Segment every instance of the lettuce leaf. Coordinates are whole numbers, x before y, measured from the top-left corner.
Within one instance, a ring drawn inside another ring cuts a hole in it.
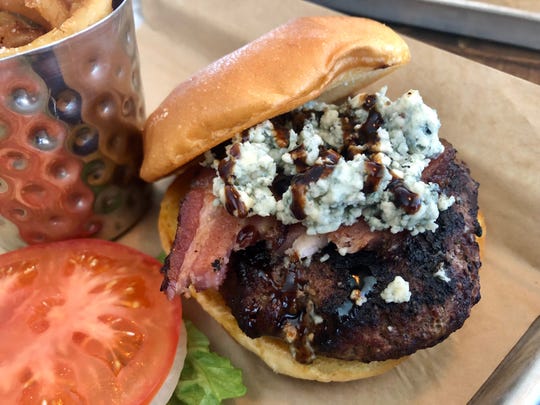
[[[205,335],[201,332],[189,320],[183,319],[187,332],[187,352],[184,365],[179,382],[173,395],[166,405],[209,405],[220,404],[221,400],[240,397],[246,394],[247,389],[243,383],[241,370],[234,367],[228,359],[222,357],[215,353],[210,351],[209,341]],[[163,250],[156,258],[163,263],[167,255]]]
[[[156,258],[158,260],[162,263],[164,263],[167,256],[167,254],[163,251],[161,251]]]
[[[205,335],[201,332],[188,320],[184,320],[188,335],[187,354],[179,382],[173,396],[169,401],[167,405],[192,405],[197,404],[206,405],[220,404],[221,400],[243,396],[247,390],[242,381],[242,371],[234,367],[229,360],[210,351],[209,342]]]

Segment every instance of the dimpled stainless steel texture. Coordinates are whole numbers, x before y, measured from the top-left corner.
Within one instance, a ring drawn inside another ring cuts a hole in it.
[[[149,186],[139,179],[138,172],[142,156],[141,130],[145,117],[131,0],[117,1],[113,12],[99,23],[73,36],[48,46],[0,60],[0,252],[10,250],[27,244],[79,237],[94,237],[114,239],[131,227],[143,214],[149,203]]]

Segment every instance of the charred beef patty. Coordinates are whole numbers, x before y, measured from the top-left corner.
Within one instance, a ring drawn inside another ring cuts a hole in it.
[[[445,152],[430,163],[422,175],[424,180],[438,183],[445,194],[456,196],[456,202],[448,209],[440,213],[437,230],[418,234],[381,232],[363,249],[353,254],[341,256],[332,243],[311,258],[310,263],[291,260],[284,260],[284,256],[276,255],[267,242],[261,242],[232,253],[226,278],[220,290],[243,332],[251,337],[272,336],[285,340],[298,361],[309,362],[317,355],[368,362],[401,357],[437,344],[462,326],[472,307],[480,298],[478,270],[480,266],[479,249],[475,239],[482,231],[477,219],[477,200],[478,184],[472,179],[466,166],[455,159],[455,150],[445,141]],[[380,294],[398,276],[409,283],[410,299],[406,302],[387,302]],[[284,227],[282,232],[287,233],[288,227]]]

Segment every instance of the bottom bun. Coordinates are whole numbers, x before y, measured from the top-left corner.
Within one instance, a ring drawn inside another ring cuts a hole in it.
[[[299,363],[292,357],[287,344],[279,339],[265,336],[253,339],[242,332],[230,310],[224,301],[220,293],[214,290],[208,290],[197,292],[191,288],[191,294],[206,312],[212,317],[241,345],[261,358],[271,369],[277,373],[297,378],[325,382],[348,381],[366,378],[382,374],[388,371],[401,362],[404,358],[400,359],[366,363],[355,361],[342,360],[319,356],[310,364]]]

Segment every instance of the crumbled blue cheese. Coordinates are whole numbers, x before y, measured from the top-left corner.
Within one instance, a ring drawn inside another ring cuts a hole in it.
[[[413,214],[406,214],[393,203],[394,196],[387,190],[382,193],[378,204],[371,204],[364,212],[364,218],[373,229],[380,230],[389,228],[391,232],[396,233],[406,229],[414,235],[423,232],[436,230],[437,226],[435,222],[440,212],[450,207],[454,201],[454,197],[448,197],[439,193],[439,185],[432,183],[425,183],[420,180],[423,171],[430,161],[445,150],[438,138],[438,133],[440,126],[436,111],[424,104],[418,91],[411,90],[393,102],[385,95],[386,89],[382,89],[377,95],[376,107],[383,117],[385,124],[378,130],[380,158],[388,169],[397,177],[402,179],[406,187],[420,197],[421,205],[419,211]],[[354,106],[358,106],[360,101],[358,96],[350,102]]]
[[[424,103],[418,91],[411,90],[393,102],[385,95],[386,89],[383,89],[377,96],[376,104],[386,124],[383,128],[388,132],[390,141],[393,150],[389,150],[389,155],[395,163],[402,162],[412,163],[423,159],[437,156],[444,150],[443,146],[438,140],[437,135],[440,125],[436,112]]]
[[[409,283],[400,276],[396,276],[393,281],[389,283],[385,289],[381,292],[380,296],[388,303],[403,303],[409,301],[411,297],[411,293],[409,290]]]
[[[319,123],[313,118],[310,120],[312,127],[316,128],[319,135],[326,144],[337,150],[341,149],[343,146],[343,131],[339,117],[338,106],[324,103],[311,102],[307,104],[302,108],[307,109],[311,109],[323,112],[322,116]]]
[[[241,198],[247,209],[257,213],[262,216],[268,216],[275,212],[276,201],[269,188],[276,174],[276,163],[269,154],[268,146],[263,143],[257,143],[245,142],[240,144],[240,151],[242,158],[237,160],[235,166],[235,186],[241,197]],[[225,202],[225,197],[224,184],[218,176],[213,183],[213,192],[219,197],[220,201]]]
[[[235,158],[231,182],[250,215],[274,215],[285,224],[303,223],[308,234],[320,234],[335,231],[342,225],[351,225],[362,215],[372,230],[389,230],[395,233],[405,230],[415,234],[436,229],[439,212],[449,208],[455,201],[454,197],[442,195],[436,183],[426,183],[421,180],[422,173],[431,160],[443,152],[444,148],[438,138],[440,123],[434,110],[424,104],[419,92],[411,90],[393,102],[386,95],[386,87],[375,95],[375,108],[383,120],[376,132],[378,142],[362,145],[353,145],[356,149],[353,155],[345,158],[347,144],[343,124],[343,115],[355,120],[356,131],[369,119],[369,113],[364,105],[366,96],[358,95],[339,106],[312,101],[296,110],[306,115],[302,130],[288,129],[286,147],[279,146],[276,137],[277,132],[272,121],[268,120],[249,129],[242,139],[239,135],[235,142],[240,142],[240,156]],[[302,209],[305,215],[300,217],[292,208],[297,197],[291,185],[279,198],[270,190],[277,174],[292,176],[299,174],[299,170],[325,165],[332,171],[312,181],[303,189]],[[399,180],[408,191],[417,195],[419,204],[417,211],[409,213],[397,203],[396,196],[390,185],[393,180]],[[370,162],[382,165],[376,189],[366,192],[365,187],[370,175],[365,166]],[[226,205],[225,182],[218,176],[214,179],[213,192],[222,204]],[[331,149],[340,158],[335,162],[327,163],[325,155]],[[294,157],[301,148],[304,167],[299,167]]]
[[[440,263],[438,267],[438,270],[432,275],[437,278],[447,283],[451,281],[451,279],[447,276],[445,266],[444,268],[444,263]]]
[[[308,234],[317,234],[330,232],[336,230],[341,224],[352,225],[361,214],[365,196],[362,190],[364,184],[362,176],[357,174],[364,172],[365,155],[356,155],[353,160],[347,161],[340,159],[329,177],[320,179],[309,186],[305,196],[306,200],[305,211],[307,216],[303,223],[306,227]],[[294,197],[291,187],[283,195],[282,199],[277,204],[276,216],[283,224],[291,224],[299,222],[290,209]]]
[[[364,217],[367,223],[374,229],[380,230],[389,228],[391,232],[396,233],[405,229],[409,231],[414,235],[427,231],[435,231],[438,227],[435,222],[438,217],[440,211],[439,206],[439,185],[432,183],[425,183],[409,176],[405,179],[404,183],[409,190],[417,194],[420,198],[421,203],[420,208],[415,214],[404,214],[392,201],[394,197],[392,193],[387,190],[382,193],[379,203],[365,208]]]

